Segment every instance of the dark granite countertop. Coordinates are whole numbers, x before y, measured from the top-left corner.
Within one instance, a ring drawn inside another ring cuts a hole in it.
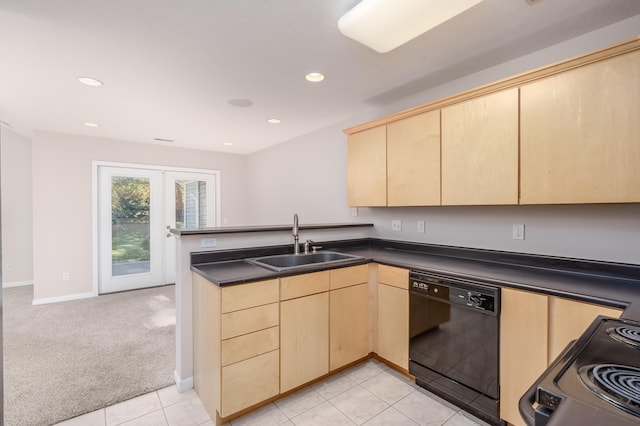
[[[222,286],[233,285],[284,276],[373,262],[410,269],[424,270],[468,278],[495,285],[533,291],[626,309],[623,318],[640,319],[640,265],[635,265],[541,256],[486,250],[408,243],[371,239],[321,243],[325,249],[360,256],[361,259],[337,265],[309,266],[286,272],[275,272],[246,262],[242,259],[272,254],[290,253],[290,246],[267,247],[192,254],[192,270],[215,284]]]

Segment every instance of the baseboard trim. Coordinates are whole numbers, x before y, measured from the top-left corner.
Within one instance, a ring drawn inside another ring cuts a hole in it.
[[[2,287],[5,288],[19,287],[24,286],[33,285],[33,281],[32,280],[29,280],[25,281],[19,281],[2,283]]]
[[[193,388],[193,377],[190,377],[185,379],[181,379],[177,371],[175,369],[174,372],[174,379],[177,386],[179,392],[184,392],[189,390]]]
[[[54,303],[76,300],[94,297],[98,296],[98,294],[93,292],[83,293],[48,298],[34,299],[32,302],[33,305],[38,305]]]

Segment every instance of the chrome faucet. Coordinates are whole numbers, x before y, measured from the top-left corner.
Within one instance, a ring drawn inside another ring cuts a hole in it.
[[[293,229],[294,249],[294,254],[300,254],[299,241],[299,237],[298,233],[299,229],[298,221],[298,217],[297,212],[295,215],[294,213],[293,224]]]

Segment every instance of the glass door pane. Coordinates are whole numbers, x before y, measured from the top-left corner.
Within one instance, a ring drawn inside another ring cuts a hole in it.
[[[198,228],[219,226],[217,218],[217,200],[216,196],[217,180],[217,173],[204,173],[172,171],[165,173],[166,201],[166,218],[165,227],[172,228]],[[175,283],[177,259],[175,237],[168,237],[165,241],[165,283]]]
[[[198,228],[210,226],[207,223],[207,181],[195,180],[175,179],[175,211],[176,219],[175,228]]]
[[[119,167],[100,166],[98,170],[99,186],[99,293],[105,293],[135,289],[164,284],[163,276],[162,219],[163,215],[162,190],[162,171]]]
[[[150,179],[137,177],[113,176],[111,180],[112,240],[112,276],[117,276],[150,272]]]

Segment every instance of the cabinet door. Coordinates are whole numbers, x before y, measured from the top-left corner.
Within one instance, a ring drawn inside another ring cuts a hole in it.
[[[281,349],[280,364],[281,368],[280,387],[282,393],[297,387],[328,373],[329,359],[328,351],[329,337],[329,296],[327,292],[281,302],[280,311],[280,345]]]
[[[515,88],[460,103],[442,109],[442,205],[489,205],[518,204],[518,90]]]
[[[348,139],[348,205],[353,206],[386,206],[387,201],[386,184],[386,126],[380,126],[350,135]]]
[[[524,425],[524,421],[520,415],[518,408],[519,399],[535,381],[547,367],[548,341],[548,296],[512,289],[502,288],[501,293],[500,387],[500,416],[515,426]]]
[[[436,110],[398,121],[387,126],[387,206],[417,206],[440,205],[440,111]]]
[[[556,297],[551,297],[549,303],[549,364],[558,356],[571,340],[577,339],[588,327],[598,315],[602,315],[619,318],[623,310],[609,307]]]
[[[521,87],[521,204],[605,203],[640,202],[640,115],[640,52],[636,51],[548,77]]]
[[[279,354],[278,349],[222,368],[221,375],[222,400],[220,417],[225,417],[275,396],[279,394],[279,384],[278,380],[279,374]]]
[[[409,331],[409,309],[408,290],[397,287],[378,283],[378,347],[377,354],[381,357],[408,371]]]
[[[367,356],[369,351],[368,338],[368,284],[360,284],[331,291],[329,303],[330,308],[329,353],[330,367],[331,371]]]
[[[221,394],[219,377],[221,368],[220,347],[220,328],[212,325],[219,324],[220,316],[221,288],[197,274],[192,272],[193,284],[193,367],[194,389],[210,417],[214,419],[219,411]]]

